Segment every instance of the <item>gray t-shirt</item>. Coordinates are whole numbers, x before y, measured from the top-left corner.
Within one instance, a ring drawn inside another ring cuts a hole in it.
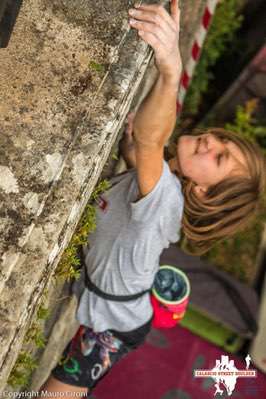
[[[179,237],[183,207],[183,198],[180,181],[170,170],[168,164],[164,161],[162,175],[153,190],[146,196],[137,201],[139,194],[136,169],[133,169],[122,175],[118,175],[111,180],[112,186],[102,197],[107,203],[105,210],[98,207],[97,212],[97,230],[89,236],[89,250],[85,251],[85,261],[91,281],[104,292],[115,295],[128,295],[143,291],[151,287],[159,266],[159,257],[163,249],[168,247],[170,243],[178,241]],[[84,272],[82,272],[80,280],[74,286],[74,291],[79,297],[79,304],[76,315],[79,323],[91,327],[98,332],[108,329],[124,332],[140,327],[152,317],[152,309],[149,293],[128,302],[117,302],[103,299],[84,287]]]

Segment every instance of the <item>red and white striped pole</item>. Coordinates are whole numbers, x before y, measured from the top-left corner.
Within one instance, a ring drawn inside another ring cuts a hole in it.
[[[202,47],[208,31],[213,16],[218,2],[220,0],[208,0],[206,4],[200,26],[198,30],[195,35],[195,39],[191,48],[190,57],[182,75],[180,83],[179,91],[176,104],[177,116],[179,115],[182,109],[183,104],[195,67],[199,60]]]

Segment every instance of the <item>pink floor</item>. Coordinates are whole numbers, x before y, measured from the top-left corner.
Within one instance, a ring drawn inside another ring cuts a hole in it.
[[[120,361],[99,383],[91,395],[91,399],[203,399],[214,398],[215,389],[213,379],[197,379],[193,377],[193,369],[212,369],[215,365],[215,360],[220,359],[222,355],[229,355],[230,360],[234,359],[237,369],[245,369],[245,363],[235,356],[226,353],[217,347],[194,335],[184,328],[177,327],[167,330],[152,330],[143,346],[132,352]],[[238,378],[235,389],[230,398],[249,399],[266,399],[266,376],[259,372],[257,378]],[[215,395],[216,399],[227,398],[227,394]],[[255,368],[251,363],[250,369]]]

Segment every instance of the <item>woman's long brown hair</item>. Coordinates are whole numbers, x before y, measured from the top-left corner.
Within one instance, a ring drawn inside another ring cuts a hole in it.
[[[214,135],[218,138],[230,140],[237,145],[245,157],[248,171],[248,175],[227,178],[215,185],[209,187],[203,198],[199,198],[193,189],[194,185],[191,180],[181,177],[183,191],[185,202],[182,222],[183,232],[187,240],[187,248],[191,253],[200,254],[204,253],[215,243],[234,234],[245,227],[257,210],[264,187],[265,181],[265,160],[259,147],[255,144],[245,139],[239,135],[221,128],[210,128],[206,130],[197,130],[192,134],[197,135],[205,133],[210,133]]]

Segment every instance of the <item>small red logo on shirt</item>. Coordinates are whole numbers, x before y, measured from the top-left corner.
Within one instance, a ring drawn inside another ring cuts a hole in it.
[[[96,198],[96,201],[100,209],[105,212],[107,209],[108,203],[103,197],[99,196],[97,200]]]

